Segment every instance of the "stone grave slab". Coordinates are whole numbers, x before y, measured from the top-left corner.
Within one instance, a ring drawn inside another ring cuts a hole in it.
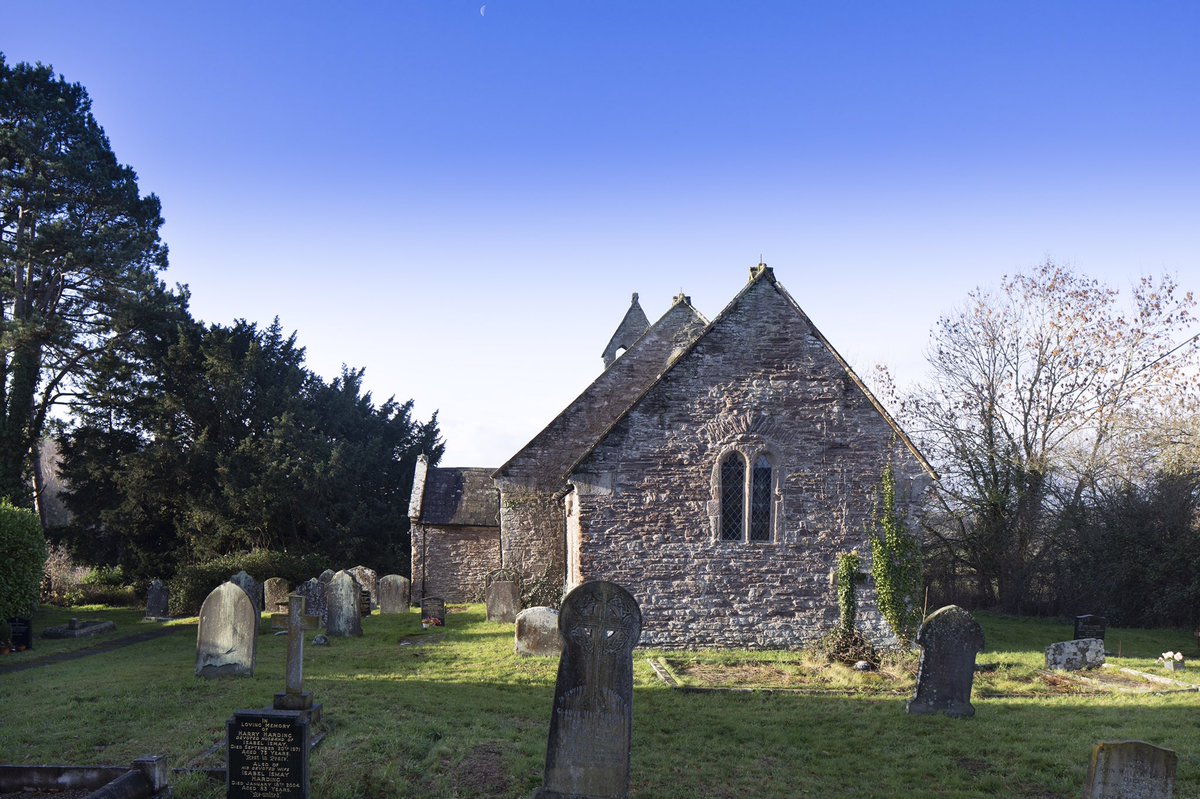
[[[509,581],[496,581],[488,585],[485,589],[485,597],[487,620],[492,622],[505,623],[514,623],[520,607],[520,596],[517,583]]]
[[[638,604],[624,588],[608,581],[588,581],[577,587],[564,600],[558,623],[564,642],[559,664],[548,741],[543,785],[534,799],[564,799],[568,797],[586,797],[590,799],[623,799],[628,796],[632,721],[633,681],[632,652],[640,637],[642,618]]]
[[[291,589],[287,581],[278,577],[271,577],[263,582],[264,604],[264,609],[270,613],[286,612],[288,605],[288,598]]]
[[[906,712],[913,715],[929,715],[941,712],[950,717],[963,718],[974,716],[975,711],[970,701],[974,672],[976,654],[984,649],[984,637],[982,629],[969,612],[956,605],[950,605],[935,611],[923,621],[917,636],[917,643],[922,647],[914,696],[906,705]]]
[[[117,630],[113,621],[81,621],[73,618],[64,626],[49,628],[43,631],[42,637],[49,639],[61,639],[89,637]]]
[[[226,582],[214,589],[205,600],[201,608],[197,633],[196,675],[203,677],[248,676],[254,673],[259,618],[249,597],[242,588],[231,582]]]
[[[327,588],[326,599],[328,604],[327,617],[325,628],[328,635],[339,637],[358,637],[362,635],[362,627],[360,611],[361,592],[352,575],[345,571],[340,571],[334,575]]]
[[[562,651],[562,639],[559,629],[559,612],[549,607],[532,607],[518,613],[515,620],[515,653],[520,656],[560,656]]]
[[[1095,638],[1104,641],[1107,625],[1106,617],[1090,614],[1086,614],[1075,617],[1073,639],[1088,639]]]
[[[255,608],[255,612],[261,615],[264,608],[263,588],[261,584],[245,571],[241,570],[237,574],[230,576],[229,581],[241,587],[247,594],[250,598]]]
[[[1178,757],[1174,751],[1136,740],[1097,743],[1093,748],[1084,791],[1084,799],[1172,799]]]
[[[409,613],[411,584],[408,579],[400,575],[390,574],[380,579],[379,586],[379,606],[381,614]]]
[[[1097,668],[1103,665],[1105,661],[1104,642],[1100,639],[1090,638],[1054,643],[1047,647],[1045,651],[1045,668],[1056,670],[1079,670]]]
[[[275,710],[239,710],[227,721],[227,766],[226,781],[227,799],[307,799],[309,794],[309,722],[307,714],[301,711]]]
[[[166,584],[159,579],[155,579],[150,584],[147,595],[147,603],[145,615],[146,620],[160,620],[169,618],[169,591]]]
[[[446,611],[444,598],[436,597],[427,597],[421,601],[421,617],[423,625],[434,626],[445,626],[445,621]]]

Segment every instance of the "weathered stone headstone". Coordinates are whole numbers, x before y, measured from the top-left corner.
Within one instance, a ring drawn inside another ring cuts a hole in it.
[[[229,581],[241,587],[247,594],[254,605],[256,614],[261,615],[264,605],[263,589],[262,585],[245,571],[241,570],[237,574],[230,576]]]
[[[1084,793],[1084,799],[1172,799],[1178,757],[1174,751],[1136,740],[1097,743],[1093,748]]]
[[[592,799],[623,799],[628,796],[633,692],[632,651],[640,636],[642,620],[639,605],[625,589],[611,582],[591,581],[578,586],[564,600],[558,623],[564,642],[558,670],[548,741],[543,787],[535,794],[535,799],[565,799],[571,796]]]
[[[1075,617],[1073,639],[1089,639],[1093,638],[1104,640],[1107,626],[1106,617],[1095,615],[1088,614]]]
[[[370,608],[377,608],[379,604],[378,585],[378,577],[376,571],[364,566],[360,565],[346,570],[353,575],[362,588],[368,591],[370,595]]]
[[[154,579],[148,589],[145,617],[148,620],[158,620],[168,618],[169,592],[166,584],[158,579]]]
[[[532,607],[518,613],[515,620],[515,654],[522,656],[560,656],[562,651],[562,639],[559,629],[559,612],[549,607]]]
[[[935,611],[923,621],[917,636],[917,642],[922,647],[914,696],[905,707],[909,714],[924,715],[942,712],[951,717],[971,717],[975,711],[970,701],[974,672],[976,654],[984,649],[984,637],[982,629],[969,612],[956,605],[950,605]]]
[[[497,581],[488,585],[485,590],[487,621],[502,623],[514,623],[520,607],[520,596],[517,583],[509,581]]]
[[[249,597],[242,588],[231,582],[226,582],[214,589],[205,600],[200,611],[197,638],[196,676],[207,677],[252,675],[254,671],[259,617]]]
[[[280,612],[288,608],[290,587],[287,581],[282,578],[272,577],[263,582],[264,606],[267,612]]]
[[[305,601],[305,615],[317,617],[320,621],[321,626],[325,625],[327,618],[326,584],[321,582],[317,578],[313,578],[297,587],[296,593],[304,597]]]
[[[334,570],[326,569],[319,575],[317,579],[322,583],[326,585],[330,582],[335,574]]]
[[[1045,651],[1045,668],[1057,670],[1077,670],[1097,668],[1103,665],[1105,661],[1104,642],[1100,639],[1091,638],[1054,643],[1047,647]]]
[[[226,799],[306,799],[309,795],[309,720],[306,712],[281,710],[246,710],[237,712],[227,721],[227,748]]]
[[[360,610],[360,590],[352,575],[345,571],[339,571],[334,575],[327,588],[326,599],[328,604],[326,626],[326,631],[330,636],[345,637],[362,635],[362,628]]]
[[[379,582],[379,606],[381,614],[407,613],[409,611],[410,593],[411,585],[409,580],[401,575],[385,575]]]
[[[421,601],[421,619],[423,624],[429,624],[433,626],[444,626],[446,613],[445,608],[445,600],[439,597],[427,597]]]

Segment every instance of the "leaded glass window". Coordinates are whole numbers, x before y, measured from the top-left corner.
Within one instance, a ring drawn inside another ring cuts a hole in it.
[[[721,527],[721,540],[732,541],[742,540],[745,490],[745,462],[742,456],[737,452],[729,454],[721,464],[720,471]]]
[[[752,477],[750,511],[749,540],[754,541],[770,541],[771,495],[772,469],[770,463],[765,456],[759,454],[752,471]]]

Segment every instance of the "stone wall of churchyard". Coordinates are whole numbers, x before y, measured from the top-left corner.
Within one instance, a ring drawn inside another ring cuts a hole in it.
[[[527,582],[547,579],[561,583],[563,574],[564,554],[563,535],[565,519],[562,500],[558,493],[502,480],[499,482],[501,527],[504,531],[503,567],[517,570]]]
[[[439,596],[450,602],[482,602],[485,576],[501,566],[499,527],[440,527],[417,524],[412,529],[412,599],[418,601],[425,596]]]
[[[867,536],[886,459],[895,463],[898,501],[912,513],[929,478],[917,460],[803,317],[769,280],[760,280],[618,425],[582,463],[571,481],[577,493],[567,505],[577,517],[569,523],[568,561],[577,562],[580,579],[607,579],[627,587],[641,605],[645,621],[642,643],[654,646],[790,647],[828,633],[837,619],[836,591],[830,579],[839,553],[857,548],[869,573]],[[769,542],[720,540],[719,462],[735,450],[753,464],[760,453],[772,463],[772,522]],[[859,627],[879,641],[888,637],[868,581],[860,591]]]

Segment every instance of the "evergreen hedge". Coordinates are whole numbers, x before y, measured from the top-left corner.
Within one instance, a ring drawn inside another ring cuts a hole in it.
[[[173,616],[190,616],[197,615],[204,600],[212,590],[238,572],[244,570],[260,583],[272,577],[284,578],[293,588],[311,578],[316,577],[327,568],[339,569],[346,566],[332,566],[321,556],[313,554],[302,555],[268,550],[254,550],[249,552],[229,554],[205,561],[183,566],[170,581],[169,613]]]
[[[38,597],[48,552],[39,518],[33,511],[15,507],[5,499],[0,504],[0,618],[20,617],[29,616]]]

